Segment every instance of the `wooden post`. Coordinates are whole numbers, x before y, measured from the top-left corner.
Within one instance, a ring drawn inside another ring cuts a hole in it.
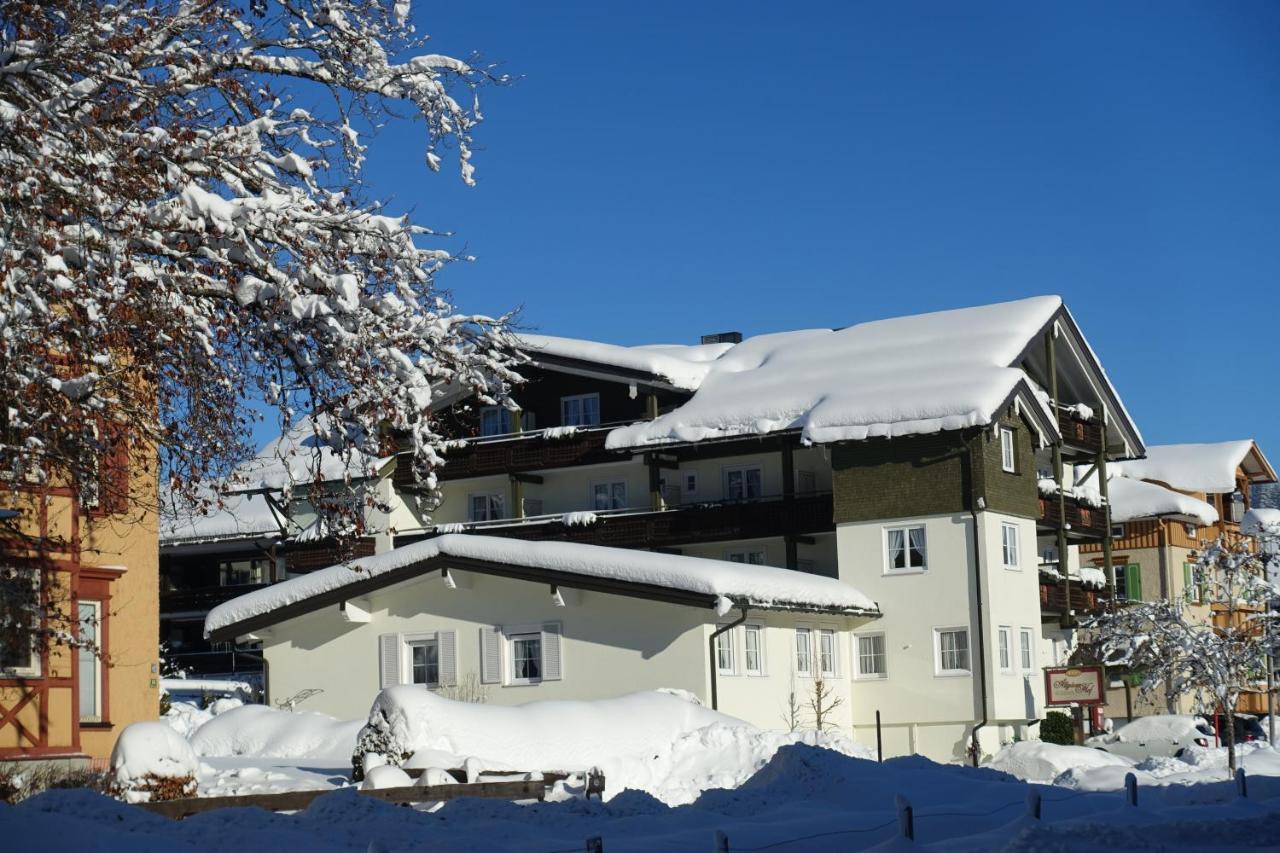
[[[1235,778],[1238,795],[1242,798],[1247,798],[1247,780],[1245,771],[1242,766],[1236,769]]]
[[[1064,469],[1061,440],[1053,445],[1052,456],[1054,476],[1058,491],[1059,522],[1056,533],[1056,546],[1058,553],[1058,568],[1061,573],[1064,592],[1064,613],[1059,623],[1064,627],[1070,627],[1072,623],[1071,615],[1070,582],[1068,563],[1068,550],[1066,532],[1066,505],[1065,488],[1063,482]],[[1055,340],[1056,320],[1046,335],[1046,357],[1049,386],[1048,390],[1055,419],[1058,417],[1059,409]]]
[[[1107,465],[1107,413],[1104,405],[1099,401],[1096,416],[1100,421],[1100,433],[1101,437],[1100,448],[1097,454],[1095,469],[1099,485],[1099,490],[1103,505],[1105,531],[1102,543],[1103,551],[1104,570],[1112,601],[1115,600],[1116,590],[1113,561],[1112,518],[1109,496]]]
[[[1042,798],[1039,792],[1033,789],[1029,789],[1027,796],[1027,816],[1037,821],[1041,819]]]
[[[603,844],[603,840],[601,836],[594,836],[586,839],[586,853],[603,853],[604,849]]]
[[[716,830],[715,835],[715,840],[714,853],[730,853],[729,842],[726,833],[721,830]]]
[[[647,395],[646,402],[646,412],[648,420],[656,420],[659,414],[658,399],[656,393],[651,392]]]
[[[876,715],[876,732],[877,762],[883,762],[882,740],[881,721],[881,712],[877,708]]]
[[[914,840],[914,830],[913,809],[908,800],[900,794],[895,797],[896,806],[898,814],[900,834],[903,839]]]
[[[1130,772],[1125,774],[1124,782],[1125,786],[1126,800],[1129,806],[1136,807],[1138,802],[1137,785],[1137,780],[1134,773]]]

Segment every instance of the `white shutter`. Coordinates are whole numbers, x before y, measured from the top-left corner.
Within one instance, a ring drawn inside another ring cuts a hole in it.
[[[402,643],[400,635],[395,633],[379,635],[380,663],[380,685],[382,689],[400,684],[402,680],[401,673],[400,652]]]
[[[494,628],[480,628],[481,650],[481,682],[487,684],[501,683],[501,647],[499,631]]]
[[[457,685],[456,631],[439,631],[437,635],[439,670],[439,686],[446,687]]]
[[[544,623],[542,630],[541,640],[542,654],[542,677],[544,681],[557,681],[562,679],[561,634],[561,627],[559,623]]]

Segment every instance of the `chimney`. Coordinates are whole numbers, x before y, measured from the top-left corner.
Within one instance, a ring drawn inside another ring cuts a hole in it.
[[[737,344],[742,342],[743,337],[741,332],[733,331],[711,334],[706,334],[701,336],[701,344],[718,344],[722,343]]]

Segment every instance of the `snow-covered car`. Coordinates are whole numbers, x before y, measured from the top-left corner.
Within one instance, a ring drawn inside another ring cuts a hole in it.
[[[1235,714],[1233,718],[1234,726],[1234,741],[1238,744],[1268,739],[1267,733],[1257,718],[1251,715]],[[1211,718],[1212,730],[1217,732],[1219,744],[1227,744],[1227,734],[1224,723],[1225,719],[1223,715],[1219,714]]]
[[[1214,733],[1205,718],[1197,715],[1169,715],[1165,714],[1137,718],[1114,732],[1089,738],[1085,741],[1085,745],[1099,750],[1137,760],[1142,760],[1152,756],[1177,757],[1187,748],[1193,746],[1206,747],[1212,744]]]

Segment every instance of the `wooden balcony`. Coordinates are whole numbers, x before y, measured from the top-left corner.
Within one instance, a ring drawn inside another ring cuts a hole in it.
[[[451,448],[445,452],[446,464],[436,472],[439,479],[443,481],[494,475],[501,475],[626,460],[627,453],[605,450],[604,445],[610,426],[578,431],[564,437],[548,438],[541,431],[522,436],[471,440],[462,446]],[[414,487],[411,469],[408,464],[398,465],[393,477],[395,486],[404,491],[412,491]]]
[[[1076,579],[1072,579],[1070,590],[1071,598],[1070,609],[1078,613],[1092,612],[1101,608],[1107,600],[1104,591],[1086,588]],[[1042,580],[1040,587],[1040,606],[1042,614],[1062,615],[1066,611],[1066,595],[1062,581],[1046,582]]]
[[[595,523],[584,525],[565,525],[560,519],[516,521],[500,524],[468,525],[467,532],[529,540],[552,540],[626,548],[676,548],[686,544],[794,535],[805,535],[834,531],[832,494],[817,494],[765,500],[685,505],[654,512],[631,512],[599,516]]]
[[[1083,420],[1068,409],[1059,409],[1057,413],[1058,427],[1063,438],[1064,449],[1072,457],[1093,457],[1102,447],[1102,425],[1097,419]]]
[[[1068,538],[1074,541],[1103,539],[1107,533],[1104,509],[1083,505],[1077,498],[1069,496],[1065,499],[1066,520],[1068,527]],[[1041,495],[1039,499],[1040,514],[1036,527],[1042,532],[1056,531],[1060,518],[1060,506],[1057,497]]]
[[[267,584],[246,584],[244,585],[200,587],[201,588],[166,591],[161,592],[159,596],[160,614],[162,618],[170,618],[177,614],[206,613],[215,606],[247,593],[266,588]]]

